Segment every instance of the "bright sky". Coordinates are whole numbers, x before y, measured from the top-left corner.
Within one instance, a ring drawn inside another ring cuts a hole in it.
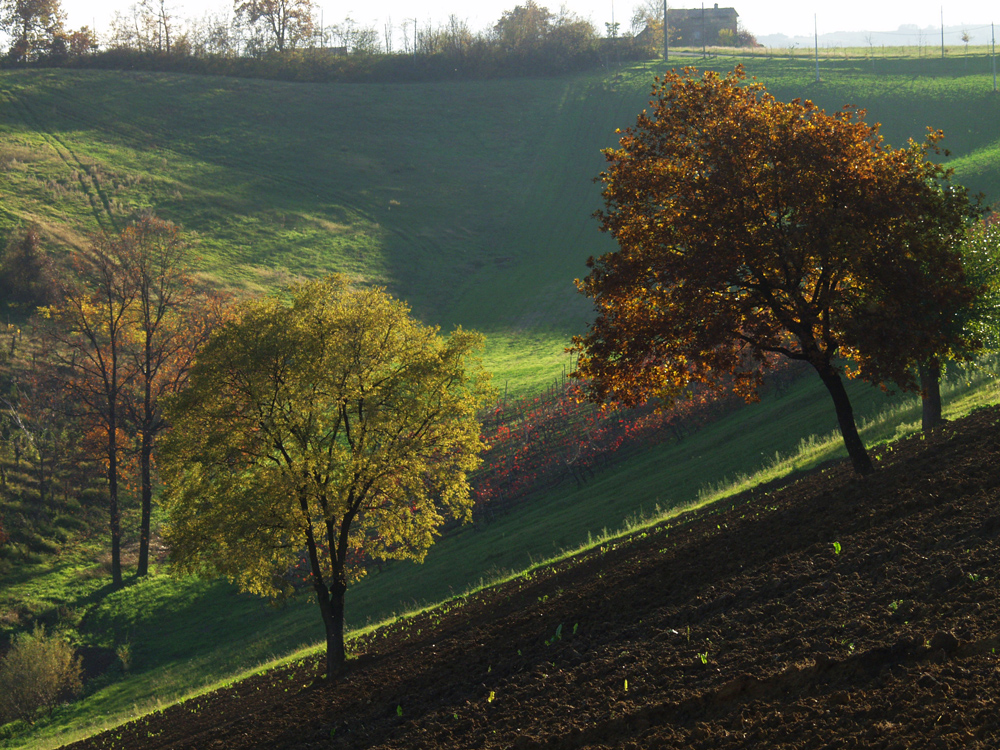
[[[839,0],[835,2],[732,0],[718,3],[723,7],[735,7],[746,27],[758,36],[780,33],[790,36],[812,35],[815,15],[820,34],[839,31],[893,31],[905,23],[923,27],[940,25],[942,3],[920,0],[880,2],[869,0]],[[467,21],[473,30],[479,31],[493,24],[501,14],[525,0],[478,0],[474,3],[444,0],[320,0],[317,4],[323,11],[325,25],[337,23],[349,15],[360,25],[374,25],[380,33],[389,19],[397,29],[407,20],[418,19],[420,26],[443,24],[451,13]],[[70,27],[95,26],[99,32],[105,31],[116,10],[125,12],[136,0],[63,0]],[[626,29],[638,0],[566,0],[565,5],[575,13],[591,20],[600,31],[614,18]],[[973,27],[989,26],[992,21],[1000,22],[1000,6],[980,0],[950,0],[944,10],[945,26],[959,25]],[[179,18],[200,18],[207,10],[231,9],[232,4],[221,0],[169,0]],[[701,8],[701,1],[673,2],[671,8]],[[538,4],[557,11],[561,1],[536,0]],[[985,40],[985,36],[976,33],[975,38]]]

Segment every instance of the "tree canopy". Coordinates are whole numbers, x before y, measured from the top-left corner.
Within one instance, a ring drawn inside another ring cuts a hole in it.
[[[422,560],[447,515],[466,520],[472,511],[467,474],[478,465],[482,445],[477,414],[490,392],[487,376],[471,359],[483,336],[459,329],[446,338],[411,318],[407,307],[380,289],[351,289],[341,276],[291,287],[287,297],[273,296],[243,302],[232,321],[216,331],[194,364],[187,389],[177,395],[166,413],[171,425],[160,462],[168,485],[165,503],[170,516],[166,533],[174,560],[182,570],[217,572],[236,582],[244,590],[276,597],[292,592],[296,568],[303,567],[317,597],[327,635],[327,675],[333,677],[344,668],[343,618],[344,596],[349,581],[364,574],[366,557]]]
[[[252,27],[258,27],[266,40],[265,48],[281,51],[295,47],[309,39],[313,32],[313,6],[310,0],[235,0],[235,10],[238,17],[245,18]]]
[[[943,322],[969,346],[965,349],[956,348],[918,363],[922,401],[922,429],[928,430],[943,422],[940,382],[942,366],[947,358],[968,360],[978,353],[1000,351],[1000,228],[994,213],[983,220],[970,225],[965,233],[954,237],[954,246],[960,256],[967,281],[978,292],[971,304],[951,312]]]
[[[581,354],[577,375],[589,378],[592,398],[617,398],[632,404],[654,395],[675,400],[693,383],[712,384],[730,376],[741,394],[754,398],[769,355],[778,354],[812,364],[831,393],[846,446],[857,472],[872,470],[842,381],[843,359],[852,360],[859,374],[872,382],[915,388],[912,364],[965,343],[963,335],[942,322],[975,298],[950,239],[963,230],[974,211],[966,192],[949,184],[950,173],[927,158],[943,134],[930,130],[927,142],[892,149],[853,107],[829,115],[809,101],[779,102],[739,67],[728,75],[690,70],[668,73],[654,85],[651,105],[622,136],[619,147],[604,151],[609,167],[600,176],[606,208],[598,213],[602,229],[613,234],[620,248],[588,262],[592,272],[577,286],[594,300],[597,316],[588,333],[574,340]]]
[[[64,15],[60,0],[4,0],[0,5],[0,28],[10,35],[12,42],[7,56],[14,62],[23,63],[51,51],[54,42],[62,32]]]

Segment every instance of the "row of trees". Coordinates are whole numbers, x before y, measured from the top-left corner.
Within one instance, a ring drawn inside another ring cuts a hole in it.
[[[349,17],[338,23],[324,24],[311,0],[235,0],[231,12],[205,14],[201,19],[181,19],[176,5],[168,0],[141,0],[115,13],[108,35],[100,41],[89,27],[68,32],[59,0],[3,0],[0,27],[12,39],[6,60],[15,64],[32,63],[156,67],[211,72],[238,72],[248,65],[252,74],[289,74],[277,63],[294,64],[300,78],[308,69],[315,78],[320,70],[358,73],[412,67],[458,71],[465,75],[511,72],[554,72],[591,65],[600,60],[642,58],[661,53],[663,24],[651,2],[637,7],[631,31],[619,34],[618,24],[607,26],[604,40],[594,25],[563,8],[555,13],[531,0],[502,13],[496,23],[478,32],[454,14],[437,26],[410,19],[397,27],[389,20],[382,29],[358,24]]]
[[[845,371],[873,382],[917,390],[919,368],[925,396],[931,397],[941,360],[971,358],[990,342],[983,329],[998,330],[1000,277],[995,231],[988,227],[968,230],[979,209],[963,189],[951,183],[951,172],[930,160],[943,133],[930,130],[926,143],[890,148],[859,111],[849,108],[829,115],[808,101],[778,102],[739,68],[728,75],[690,70],[669,73],[654,86],[652,105],[622,137],[619,146],[605,151],[609,168],[600,176],[606,208],[600,214],[602,229],[614,235],[620,249],[589,261],[591,273],[577,286],[594,301],[598,316],[587,334],[574,339],[581,356],[576,376],[586,379],[592,399],[638,403],[654,395],[669,405],[696,384],[710,385],[728,377],[747,399],[755,398],[770,357],[776,354],[811,365],[831,394],[847,451],[858,474],[873,470],[842,381]]]
[[[606,51],[594,25],[563,9],[556,14],[530,0],[503,13],[494,26],[478,32],[454,14],[442,25],[422,25],[413,19],[396,28],[390,21],[382,29],[357,24],[349,17],[338,23],[324,26],[316,16],[316,8],[304,0],[237,0],[232,15],[210,16],[182,27],[174,21],[174,32],[167,33],[163,12],[153,12],[141,4],[133,6],[130,16],[117,15],[103,53],[91,62],[133,60],[138,53],[159,64],[200,61],[220,65],[252,64],[254,70],[261,70],[261,61],[294,63],[297,69],[310,68],[314,74],[321,68],[371,69],[448,66],[466,75],[508,70],[559,71],[592,64]],[[621,40],[626,49],[630,41]]]
[[[68,436],[102,467],[106,483],[113,584],[121,585],[121,489],[124,477],[136,478],[140,506],[138,576],[148,573],[154,466],[154,443],[165,427],[160,404],[163,397],[183,386],[195,353],[224,314],[219,297],[197,292],[187,269],[187,250],[175,225],[147,216],[116,233],[96,236],[88,248],[74,255],[68,268],[58,272],[50,267],[39,272],[46,282],[33,288],[45,290],[35,302],[47,302],[36,322],[34,347],[22,344],[6,367],[4,395],[5,417],[15,428],[9,436],[39,454],[58,450],[55,438]],[[4,260],[15,269],[35,268],[24,251],[37,243],[37,230],[30,229]],[[3,281],[29,297],[21,283],[32,278],[23,276],[4,276]],[[45,501],[44,481],[40,481],[41,501]]]

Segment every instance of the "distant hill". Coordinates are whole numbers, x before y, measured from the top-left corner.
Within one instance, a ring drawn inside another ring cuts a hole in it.
[[[900,48],[912,48],[911,53],[919,48],[925,50],[927,55],[939,55],[942,38],[942,28],[938,26],[919,27],[915,24],[905,24],[892,31],[851,31],[829,30],[823,23],[823,17],[821,12],[816,20],[823,31],[817,38],[820,49],[848,47],[877,50],[881,53],[883,48],[888,48],[887,53],[900,53]],[[944,40],[946,51],[956,56],[961,55],[965,44],[962,38],[963,34],[969,34],[971,44],[985,45],[990,43],[990,23],[974,23],[944,26]],[[781,49],[790,47],[813,48],[817,40],[814,35],[801,35],[791,36],[779,33],[757,36],[758,42],[766,47]]]
[[[137,212],[151,211],[182,226],[196,241],[199,268],[213,282],[248,291],[272,287],[294,277],[342,271],[363,282],[382,284],[408,301],[421,318],[448,328],[458,324],[483,330],[491,337],[487,365],[496,371],[499,385],[523,393],[549,384],[569,363],[562,351],[570,336],[583,330],[591,312],[571,282],[586,273],[586,258],[614,248],[591,215],[602,204],[594,178],[603,166],[600,148],[615,145],[615,129],[632,124],[662,63],[654,63],[559,77],[410,84],[301,84],[150,73],[53,70],[6,71],[0,74],[0,236],[22,222],[38,222],[57,253],[85,244],[90,232],[115,229]],[[811,60],[745,59],[745,63],[780,97],[806,96],[831,109],[849,103],[868,108],[892,144],[922,136],[926,124],[945,128],[960,179],[991,197],[1000,194],[1000,142],[992,128],[998,104],[981,60],[822,60],[822,83],[816,84]],[[711,65],[728,70],[739,60],[713,58]]]

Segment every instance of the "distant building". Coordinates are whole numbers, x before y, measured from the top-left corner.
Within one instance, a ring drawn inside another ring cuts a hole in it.
[[[713,8],[679,9],[668,8],[667,15],[671,43],[683,46],[715,45],[720,43],[720,31],[732,32],[721,36],[729,36],[728,44],[733,44],[738,35],[738,13],[733,7],[722,8],[716,3]]]

